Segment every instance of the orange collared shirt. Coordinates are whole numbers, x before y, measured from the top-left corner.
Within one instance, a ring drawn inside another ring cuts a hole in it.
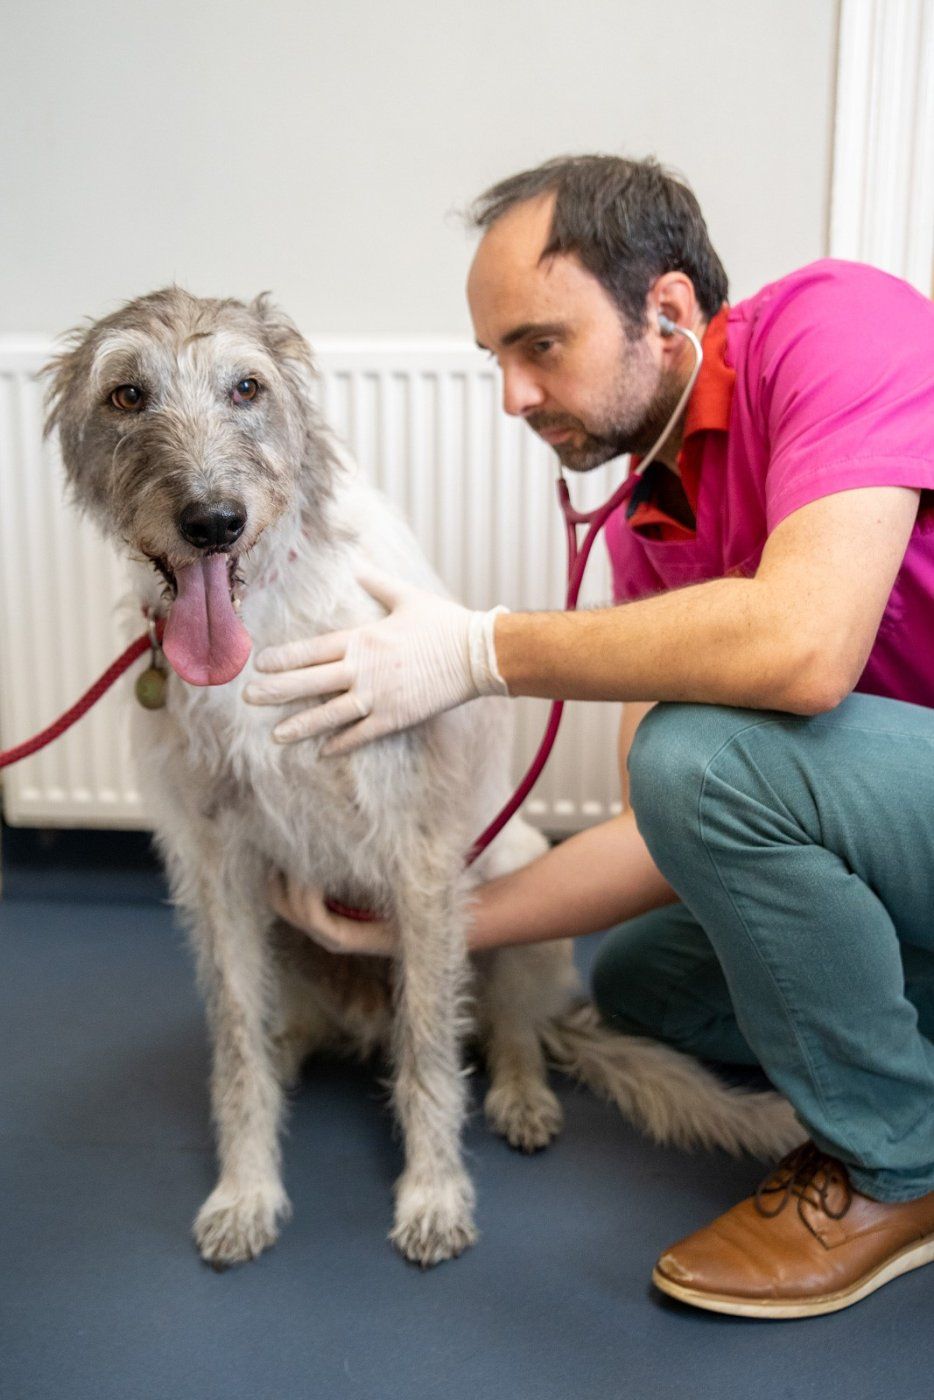
[[[686,409],[682,444],[677,460],[680,477],[689,504],[696,519],[699,490],[700,467],[706,433],[728,431],[736,374],[725,362],[728,304],[724,305],[708,324],[702,339],[704,354],[703,362]],[[693,539],[696,531],[674,518],[651,500],[638,502],[628,519],[629,527],[661,540]]]

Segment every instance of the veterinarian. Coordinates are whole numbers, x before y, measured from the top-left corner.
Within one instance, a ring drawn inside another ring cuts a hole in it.
[[[474,949],[576,935],[612,925],[594,970],[594,994],[607,1022],[713,1060],[760,1065],[795,1107],[809,1141],[778,1165],[757,1194],[662,1254],[653,1276],[658,1288],[699,1307],[762,1317],[808,1316],[850,1305],[900,1273],[934,1260],[934,510],[934,307],[906,284],[865,266],[824,260],[795,272],[730,308],[726,277],[693,194],[654,163],[597,156],[556,160],[495,185],[474,207],[481,236],[467,288],[477,341],[501,366],[504,408],[551,444],[565,469],[584,472],[622,453],[646,454],[671,415],[694,365],[689,345],[660,328],[659,315],[703,339],[703,367],[671,438],[606,526],[618,605],[579,613],[476,612],[380,576],[362,580],[388,611],[381,622],[263,652],[254,701],[330,697],[278,724],[275,739],[289,743],[334,730],[326,751],[338,753],[485,694],[626,702],[619,749],[627,810],[480,891],[471,938]],[[335,919],[315,891],[279,889],[279,909],[334,949],[391,952],[392,929]]]

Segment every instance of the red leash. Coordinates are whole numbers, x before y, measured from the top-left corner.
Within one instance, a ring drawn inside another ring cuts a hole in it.
[[[564,476],[560,474],[556,483],[559,503],[564,521],[567,551],[567,585],[565,609],[573,612],[576,608],[589,556],[596,539],[611,513],[620,506],[632,487],[632,478],[628,476],[601,506],[589,512],[580,512],[574,508]],[[511,797],[471,846],[465,862],[467,868],[477,859],[519,809],[538,779],[553,749],[559,730],[565,701],[554,701],[551,706],[545,732],[531,764]],[[327,909],[336,914],[360,922],[376,922],[381,915],[370,911],[351,908],[327,897],[324,902]],[[580,525],[588,527],[582,541],[577,538]]]
[[[153,645],[152,637],[148,631],[133,642],[71,708],[51,725],[32,738],[11,749],[0,752],[0,769],[7,767],[42,749],[56,739],[81,718],[126,670]],[[165,623],[160,619],[155,624],[155,639],[160,642]]]
[[[579,512],[572,505],[566,481],[561,474],[556,483],[559,503],[564,520],[567,551],[567,570],[568,582],[564,610],[575,611],[590,552],[609,515],[618,507],[631,487],[631,480],[628,476],[604,504],[590,512]],[[476,860],[518,810],[535,784],[554,746],[560,725],[565,701],[553,701],[543,739],[527,771],[510,799],[472,845],[466,861],[467,867]],[[577,532],[579,526],[588,526],[583,542],[579,544]]]
[[[138,637],[73,706],[48,728],[16,747],[0,753],[0,769],[13,764],[42,749],[76,723],[135,661],[163,638],[164,620],[159,618],[143,636]],[[609,514],[620,504],[629,486],[629,480],[623,482],[604,505],[588,514],[573,509],[564,477],[559,477],[557,485],[559,500],[564,518],[568,556],[568,586],[565,605],[568,610],[575,610],[587,561],[592,547]],[[564,702],[556,701],[552,706],[544,736],[529,768],[511,798],[471,846],[465,864],[470,866],[494,839],[522,804],[537,780],[549,757],[558,733]],[[351,908],[331,899],[325,899],[326,907],[336,914],[359,921],[376,921],[380,916],[374,912]],[[588,527],[582,544],[578,545],[577,530],[582,524]]]

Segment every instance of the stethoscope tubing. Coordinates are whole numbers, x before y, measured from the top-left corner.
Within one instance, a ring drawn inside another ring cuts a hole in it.
[[[592,547],[608,518],[624,500],[630,483],[629,475],[602,505],[589,512],[580,512],[574,508],[563,470],[556,480],[557,495],[565,526],[567,553],[567,580],[565,611],[575,611]],[[565,701],[557,700],[552,703],[542,739],[531,763],[512,796],[471,846],[466,862],[469,867],[494,839],[522,805],[537,781],[551,753],[560,727]],[[655,460],[671,433],[692,391],[703,361],[703,351],[697,336],[688,329],[675,326],[672,333],[678,333],[690,343],[695,357],[695,363],[684,389],[663,430],[647,455],[640,461],[638,469],[640,474]],[[578,530],[581,525],[588,526],[583,541],[579,543]]]

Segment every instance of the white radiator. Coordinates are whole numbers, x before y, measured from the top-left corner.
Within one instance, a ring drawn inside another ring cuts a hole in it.
[[[564,539],[554,492],[552,454],[522,425],[502,414],[496,372],[480,354],[459,341],[388,342],[327,339],[316,344],[323,412],[365,469],[402,509],[434,564],[456,594],[475,607],[504,602],[515,608],[560,607],[563,599]],[[11,747],[57,718],[104,669],[125,645],[114,619],[115,602],[125,590],[123,574],[112,550],[66,505],[56,445],[42,440],[42,391],[34,376],[53,348],[44,341],[0,337],[0,747]],[[139,664],[65,737],[2,775],[5,818],[14,825],[147,827],[147,816],[138,788],[126,723]],[[525,811],[545,830],[566,833],[617,811],[616,745],[617,705],[569,705],[555,752]],[[544,701],[518,701],[519,730],[515,768],[518,775],[534,752],[547,710]],[[620,474],[616,463],[574,482],[576,503],[589,507],[602,501]],[[604,549],[595,547],[582,602],[608,601],[611,587]]]

